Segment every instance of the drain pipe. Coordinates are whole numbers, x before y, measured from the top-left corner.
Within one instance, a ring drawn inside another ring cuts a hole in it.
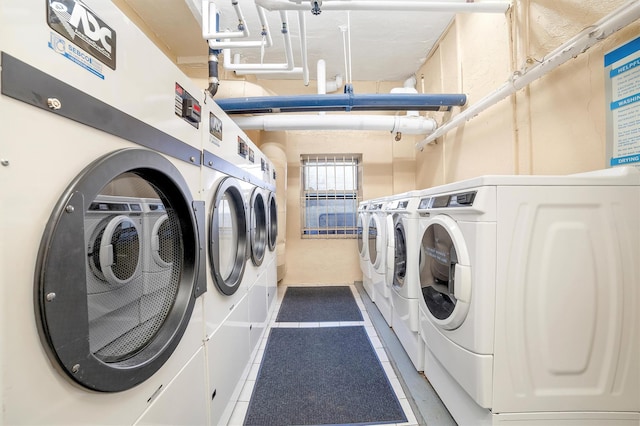
[[[425,139],[416,144],[417,150],[422,150],[425,145],[432,143],[439,137],[470,120],[486,109],[509,96],[573,58],[583,53],[595,44],[640,18],[640,2],[633,0],[628,2],[583,31],[551,52],[542,60],[523,72],[516,72],[509,80],[496,90],[458,114]]]
[[[495,1],[469,2],[463,1],[457,2],[435,1],[405,1],[391,0],[387,1],[333,0],[324,0],[322,3],[318,12],[325,10],[360,10],[393,11],[414,11],[437,12],[472,13],[476,12],[485,13],[505,13],[511,5],[511,1]],[[299,0],[287,1],[289,0],[255,0],[255,2],[269,11],[280,10],[302,10],[307,11],[312,9],[310,0],[303,1]]]
[[[393,133],[416,134],[428,134],[434,131],[437,125],[434,119],[423,117],[415,117],[384,115],[334,115],[272,115],[250,116],[236,116],[232,118],[240,128],[244,130],[282,131],[289,130],[356,130],[385,131]]]

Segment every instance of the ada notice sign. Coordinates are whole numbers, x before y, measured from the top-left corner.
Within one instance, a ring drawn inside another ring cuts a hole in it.
[[[86,5],[80,0],[47,0],[47,22],[52,29],[87,52],[112,69],[116,70],[116,33]]]
[[[640,169],[640,37],[626,43],[607,53],[604,58],[606,86],[605,91],[607,106],[607,165],[611,167],[631,164]]]

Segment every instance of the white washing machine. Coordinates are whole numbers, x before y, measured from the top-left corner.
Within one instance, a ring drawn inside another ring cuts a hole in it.
[[[390,296],[390,289],[386,282],[386,258],[387,244],[386,213],[384,209],[388,201],[387,198],[380,198],[371,201],[370,207],[369,231],[369,240],[368,249],[371,272],[371,285],[373,292],[371,299],[375,304],[389,326],[391,326],[392,316],[392,308]]]
[[[98,195],[90,205],[85,215],[84,224],[85,228],[86,266],[87,306],[89,330],[89,351],[97,356],[107,358],[123,351],[122,345],[126,346],[134,329],[141,326],[141,302],[144,292],[143,265],[146,252],[141,198]]]
[[[389,202],[387,206],[387,227],[389,234],[387,241],[387,284],[391,287],[392,317],[393,329],[417,371],[423,371],[424,351],[423,339],[419,335],[419,297],[421,297],[420,286],[418,277],[420,257],[419,253],[418,230],[418,217],[417,209],[419,201],[418,190],[399,195],[396,200]]]
[[[638,276],[640,193],[640,174],[632,168],[619,168],[570,176],[488,176],[438,187],[420,201],[420,241],[425,260],[419,276],[423,295],[420,301],[421,333],[426,342],[425,373],[458,424],[495,424],[528,422],[538,424],[637,424],[640,420],[640,364],[640,336]]]
[[[0,4],[0,114],[11,126],[0,126],[3,156],[0,215],[3,240],[0,264],[0,326],[3,343],[0,347],[1,424],[89,424],[93,423],[130,424],[146,421],[160,405],[179,407],[164,421],[202,423],[208,422],[202,315],[200,242],[198,199],[201,139],[194,112],[202,97],[198,90],[110,1],[47,1],[42,3],[7,0]],[[180,232],[174,272],[177,284],[165,294],[163,316],[145,321],[148,304],[143,300],[145,252],[143,212],[137,210],[142,198],[160,198]],[[85,43],[98,33],[111,36]],[[186,385],[182,374],[197,378]],[[184,120],[182,106],[187,105],[188,120]],[[131,80],[131,76],[144,74],[144,79]]]
[[[211,98],[207,97],[204,109],[209,131],[205,133],[201,183],[206,205],[208,250],[208,290],[204,297],[205,313],[206,351],[209,387],[209,411],[212,424],[224,424],[229,418],[240,391],[243,377],[247,373],[251,356],[266,328],[269,294],[270,289],[276,289],[275,277],[267,272],[269,245],[269,221],[268,212],[269,192],[275,189],[270,180],[271,164],[241,130],[215,103]]]
[[[369,223],[370,215],[368,211],[369,205],[369,201],[363,201],[359,203],[357,221],[357,241],[359,256],[359,260],[363,278],[362,277],[363,286],[368,294],[372,296],[373,292],[371,273],[371,265],[369,259],[368,247],[369,229]]]

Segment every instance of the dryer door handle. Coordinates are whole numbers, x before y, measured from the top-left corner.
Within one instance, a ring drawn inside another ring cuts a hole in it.
[[[463,302],[470,302],[471,296],[471,267],[467,265],[461,265],[457,263],[451,265],[453,277],[450,274],[449,291],[455,296],[456,300]]]

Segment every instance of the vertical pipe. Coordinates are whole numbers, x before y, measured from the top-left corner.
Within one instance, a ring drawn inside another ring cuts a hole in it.
[[[303,84],[308,87],[309,84],[309,77],[308,54],[307,44],[306,21],[306,17],[303,11],[298,11],[298,15],[300,35],[301,54],[302,58],[303,80]]]
[[[317,88],[318,94],[326,94],[326,64],[324,60],[320,59],[317,63]]]

